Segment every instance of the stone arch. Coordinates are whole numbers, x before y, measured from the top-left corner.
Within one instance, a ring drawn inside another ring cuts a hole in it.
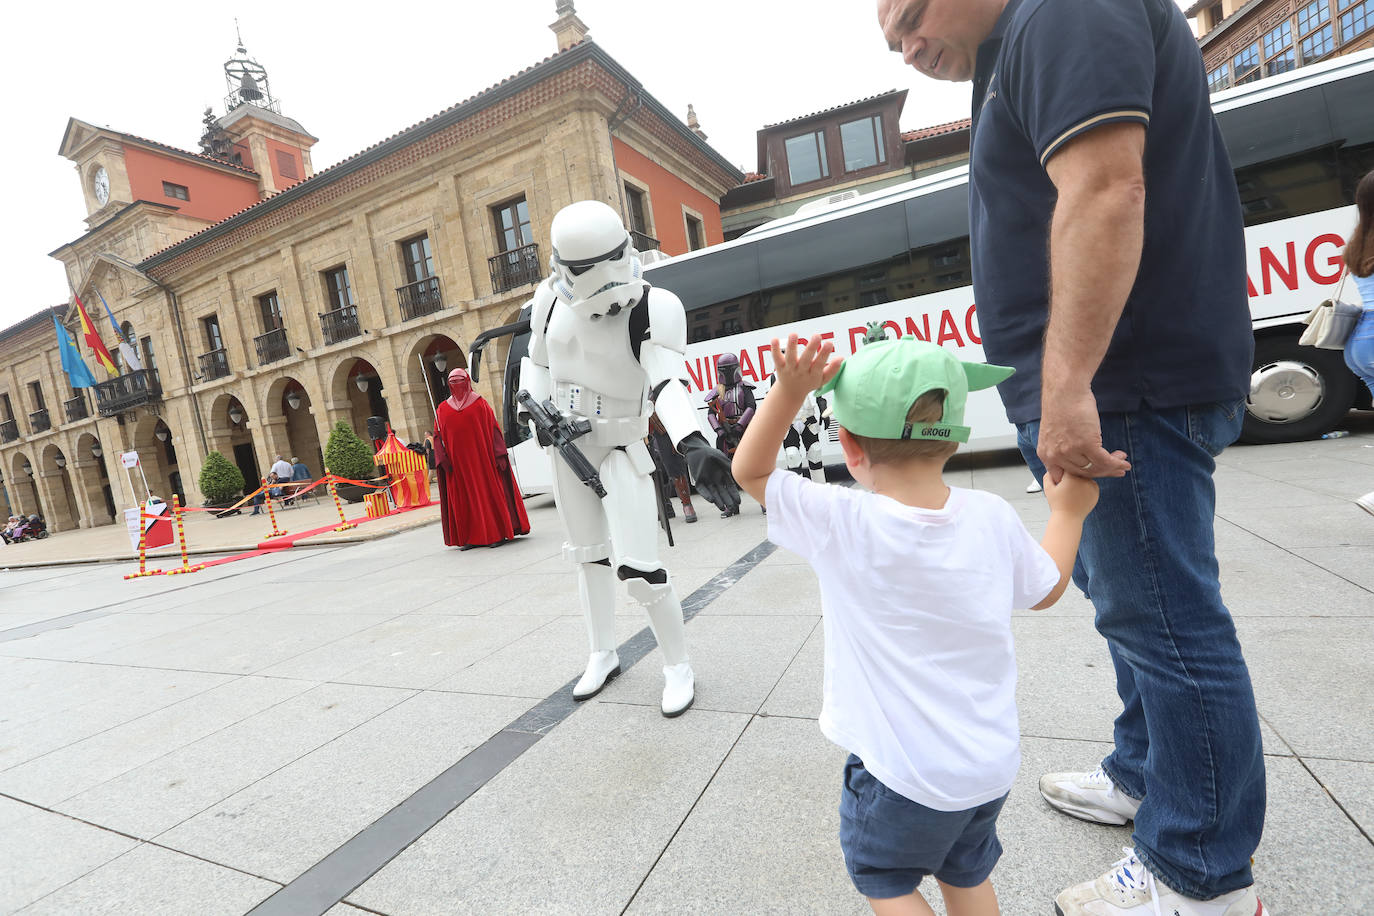
[[[264,390],[263,406],[264,424],[269,429],[273,455],[279,454],[293,463],[296,458],[308,466],[316,478],[323,473],[323,441],[320,433],[319,420],[326,412],[315,409],[318,402],[312,390],[314,386],[294,376],[283,374],[272,381]]]
[[[187,483],[194,487],[196,482],[183,480],[178,449],[180,438],[176,429],[164,417],[143,413],[134,422],[131,437],[134,451],[138,453],[143,477],[151,494],[170,503],[173,494],[177,494],[185,505]]]
[[[390,408],[385,393],[384,382],[373,363],[364,357],[353,355],[341,359],[331,376],[330,385],[336,416],[348,423],[365,441],[370,439],[367,429],[367,418],[371,416],[390,417]],[[360,378],[365,381],[361,387],[358,382]]]
[[[41,453],[37,476],[41,477],[47,493],[50,510],[45,516],[50,531],[56,532],[81,527],[80,513],[70,472],[70,461],[59,445],[53,441],[44,446]]]
[[[35,514],[45,515],[43,504],[39,497],[35,476],[39,473],[39,469],[23,451],[17,450],[11,454],[10,465],[5,471],[6,487],[13,513],[26,515]],[[24,471],[27,466],[32,474]]]
[[[417,430],[423,432],[432,430],[433,418],[436,405],[448,396],[446,374],[456,368],[468,368],[467,352],[453,338],[445,334],[427,333],[412,340],[403,352],[402,388],[407,407],[418,420]],[[412,430],[412,437],[418,439],[416,430]]]
[[[257,406],[250,398],[247,402],[231,390],[222,390],[215,396],[206,419],[207,433],[211,450],[218,451],[244,474],[246,492],[251,492],[266,472],[261,455],[264,448],[257,433],[262,429]]]
[[[114,461],[114,456],[107,456],[99,439],[92,432],[84,432],[78,435],[73,453],[69,454],[69,469],[74,470],[74,483],[93,515],[91,525],[113,524],[117,516],[108,461]]]

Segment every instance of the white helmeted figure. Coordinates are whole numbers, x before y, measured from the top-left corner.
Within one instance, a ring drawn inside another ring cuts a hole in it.
[[[800,475],[809,475],[813,481],[825,483],[824,465],[822,457],[821,432],[823,425],[828,427],[829,419],[822,417],[825,407],[824,398],[817,398],[814,392],[809,392],[794,419],[790,429],[784,439],[784,455],[787,468]]]
[[[600,498],[553,448],[554,496],[567,536],[563,555],[576,565],[591,649],[586,671],[573,689],[574,699],[589,699],[621,671],[615,640],[615,580],[625,580],[630,595],[644,607],[664,658],[663,714],[672,717],[685,711],[694,699],[694,675],[686,652],[682,605],[658,556],[656,492],[651,478],[653,462],[644,443],[650,414],[655,408],[702,496],[722,509],[738,505],[739,495],[726,458],[707,443],[681,380],[685,378],[686,319],[681,301],[670,291],[652,288],[642,277],[639,259],[618,214],[603,202],[582,201],[563,208],[553,219],[551,271],[532,299],[529,355],[521,361],[521,387],[539,404],[551,399],[562,420],[588,420],[592,429],[574,442],[599,475],[606,495]]]

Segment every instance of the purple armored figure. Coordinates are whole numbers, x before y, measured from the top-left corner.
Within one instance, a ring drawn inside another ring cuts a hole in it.
[[[756,404],[753,392],[754,386],[743,380],[738,357],[730,352],[719,357],[716,364],[717,386],[705,396],[705,400],[710,409],[708,419],[716,434],[716,447],[727,455],[733,454],[756,411]],[[722,512],[722,518],[737,514],[739,509],[737,505]]]

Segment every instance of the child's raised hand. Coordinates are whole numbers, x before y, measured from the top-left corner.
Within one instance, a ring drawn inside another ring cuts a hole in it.
[[[771,344],[772,355],[778,384],[795,392],[808,392],[818,388],[838,371],[841,359],[832,359],[834,347],[830,341],[813,338],[808,340],[804,348],[798,350],[798,335],[789,334],[785,353],[776,337]]]
[[[1062,512],[1081,519],[1086,517],[1097,504],[1099,493],[1097,480],[1065,474],[1058,483],[1053,482],[1052,475],[1045,473],[1043,480],[1043,487],[1047,501],[1052,511]]]

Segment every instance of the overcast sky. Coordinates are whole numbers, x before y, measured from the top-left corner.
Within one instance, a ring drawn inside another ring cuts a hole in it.
[[[46,254],[86,232],[83,196],[74,164],[57,154],[69,116],[196,152],[204,108],[223,114],[223,63],[235,54],[235,9],[247,51],[265,67],[282,111],[320,139],[311,153],[317,172],[553,54],[554,0],[386,4],[374,0],[237,5],[137,0],[123,4],[76,0],[15,4],[7,14],[7,136],[0,153],[10,184],[0,246],[5,294],[0,300],[0,329],[69,298],[62,265]],[[871,0],[574,0],[577,12],[597,42],[682,120],[692,102],[711,145],[744,171],[756,169],[755,133],[761,126],[897,88],[910,88],[901,126],[904,130],[967,117],[970,87],[926,81],[885,49]]]

